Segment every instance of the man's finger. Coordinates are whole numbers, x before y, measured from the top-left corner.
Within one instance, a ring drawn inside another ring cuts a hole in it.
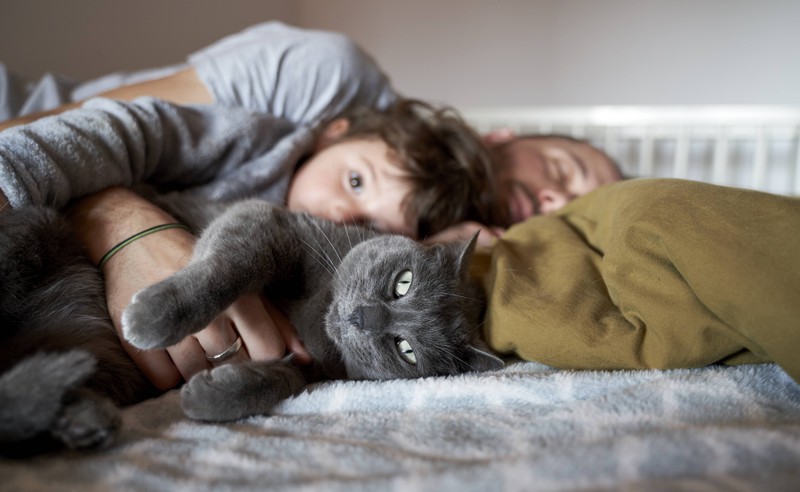
[[[127,353],[149,381],[160,391],[165,391],[173,388],[179,385],[182,380],[182,375],[176,367],[167,351],[163,350],[152,350],[144,351],[129,344],[124,338],[119,337]]]
[[[240,298],[226,311],[244,341],[251,359],[256,360],[274,360],[284,357],[286,350],[286,344],[279,328],[257,294],[249,294]]]
[[[278,309],[267,299],[262,297],[262,301],[285,344],[287,349],[295,355],[295,360],[302,364],[308,364],[312,362],[312,357],[305,347],[296,330],[286,315]]]

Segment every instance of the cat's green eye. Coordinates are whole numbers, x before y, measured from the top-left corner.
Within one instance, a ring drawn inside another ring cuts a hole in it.
[[[410,270],[404,270],[396,277],[394,291],[395,298],[399,298],[405,296],[408,292],[410,288],[412,283],[413,275]]]
[[[402,338],[398,337],[394,340],[399,354],[404,361],[412,365],[416,365],[417,359],[413,349],[410,343]]]

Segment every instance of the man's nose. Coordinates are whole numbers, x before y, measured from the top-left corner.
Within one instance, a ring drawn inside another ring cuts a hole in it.
[[[570,201],[568,194],[563,191],[555,189],[546,188],[537,192],[536,194],[539,207],[539,213],[544,214],[548,214],[557,211],[566,205]]]

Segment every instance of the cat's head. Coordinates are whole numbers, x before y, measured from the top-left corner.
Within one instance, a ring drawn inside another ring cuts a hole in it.
[[[350,251],[337,269],[332,288],[332,301],[326,317],[326,330],[342,352],[348,376],[355,379],[384,379],[411,378],[495,369],[503,366],[502,361],[483,348],[478,336],[484,310],[483,292],[468,276],[469,263],[477,237],[467,242],[426,246],[403,236],[385,235],[361,243]]]

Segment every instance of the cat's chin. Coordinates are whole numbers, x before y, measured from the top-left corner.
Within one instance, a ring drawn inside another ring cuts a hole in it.
[[[368,367],[364,367],[363,361],[354,361],[349,359],[348,354],[353,354],[354,348],[360,346],[359,339],[363,337],[358,333],[358,329],[351,324],[344,321],[340,322],[329,322],[326,323],[326,332],[329,338],[333,341],[342,357],[342,361],[348,379],[359,380],[368,380],[385,379],[371,372]]]
[[[385,375],[374,374],[364,369],[368,369],[357,364],[349,364],[345,360],[345,369],[348,379],[355,380],[381,380],[386,379]]]
[[[334,315],[328,315],[325,321],[325,331],[328,336],[342,352],[346,351],[347,349],[348,340],[354,340],[359,337],[357,328],[347,321]]]
[[[332,340],[339,349],[342,350],[343,331],[348,328],[345,326],[340,326],[340,323],[326,322],[325,327],[325,331],[329,339]]]

